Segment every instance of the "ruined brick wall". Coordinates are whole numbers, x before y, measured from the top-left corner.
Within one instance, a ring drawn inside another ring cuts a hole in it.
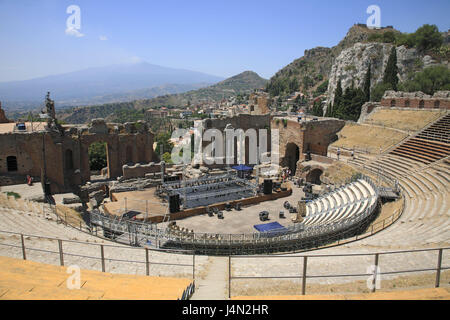
[[[9,133],[0,135],[0,175],[12,175],[24,178],[28,175],[38,178],[45,172],[53,193],[73,191],[76,186],[84,184],[90,180],[90,171],[88,150],[90,145],[95,142],[106,142],[107,146],[108,178],[116,178],[122,176],[122,165],[129,163],[148,163],[154,160],[153,145],[153,135],[145,124],[133,124],[117,125],[107,124],[103,121],[95,120],[88,126],[74,127],[68,126],[63,128],[63,132],[53,131],[45,131],[29,133]],[[7,157],[16,157],[18,170],[14,172],[8,171],[7,162]]]
[[[345,125],[345,121],[336,119],[329,119],[331,120],[316,121],[312,121],[306,122],[305,127],[306,128],[305,135],[305,146],[304,151],[309,151],[313,154],[324,156],[328,155],[327,154],[328,146],[332,143],[337,140],[337,134]]]
[[[281,166],[289,166],[287,162],[293,155],[287,153],[292,153],[292,146],[295,145],[299,150],[298,160],[296,168],[300,169],[300,163],[305,160],[307,151],[317,155],[326,156],[327,154],[328,146],[337,139],[337,133],[345,126],[345,121],[334,119],[316,121],[300,122],[289,119],[276,118],[272,120],[271,125],[272,129],[278,129],[280,133],[280,153],[279,157]]]
[[[124,179],[130,179],[134,178],[145,177],[146,174],[155,173],[160,173],[161,171],[161,165],[158,163],[150,163],[146,164],[124,165],[122,169],[123,171],[123,175],[122,175]]]
[[[241,129],[245,132],[250,129],[256,130],[257,138],[257,142],[258,146],[260,145],[259,132],[260,129],[267,129],[268,138],[267,151],[270,151],[270,125],[271,117],[269,114],[265,115],[258,115],[240,114],[240,115],[233,117],[222,119],[209,119],[203,120],[202,125],[204,130],[212,129],[216,129],[223,133],[224,145],[225,143],[226,134],[225,130],[228,124],[229,125],[236,130]],[[250,165],[249,142],[249,138],[246,138],[245,145],[245,163]],[[235,137],[234,152],[234,160],[233,165],[238,164],[237,155],[237,140]],[[202,147],[205,148],[212,143],[211,142],[203,140]],[[225,151],[225,145],[224,147],[224,153]]]
[[[427,95],[421,92],[403,92],[387,91],[383,97],[380,103],[382,107],[412,108],[417,109],[450,109],[450,91],[440,91],[436,92],[433,96]]]
[[[44,169],[46,169],[48,179],[53,182],[55,190],[60,191],[64,190],[64,179],[62,151],[63,139],[60,139],[58,134],[39,132],[33,133],[9,133],[0,135],[0,175],[8,175],[15,176],[15,181],[20,180],[25,184],[25,177],[29,175],[40,181]],[[17,162],[17,171],[8,171],[7,162],[8,157],[15,157]]]
[[[263,93],[259,92],[260,93],[252,93],[249,98],[249,102],[250,114],[253,115],[265,115],[270,113],[270,109],[268,107],[269,101],[269,97],[267,93]]]

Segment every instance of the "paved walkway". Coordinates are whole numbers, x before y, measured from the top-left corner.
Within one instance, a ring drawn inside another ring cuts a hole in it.
[[[228,299],[227,291],[228,287],[227,279],[228,271],[228,257],[210,257],[212,262],[209,268],[208,273],[204,279],[196,280],[196,288],[194,293],[190,300],[224,300]]]

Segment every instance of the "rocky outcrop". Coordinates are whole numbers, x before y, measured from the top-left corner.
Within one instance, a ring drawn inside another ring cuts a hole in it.
[[[394,45],[386,43],[357,43],[351,47],[342,51],[340,55],[334,61],[330,74],[329,86],[327,91],[328,101],[331,102],[334,100],[334,92],[340,78],[343,90],[352,85],[352,82],[355,87],[362,87],[370,63],[371,65],[372,77],[371,83],[372,87],[381,82],[382,82],[384,73],[391,50]],[[411,73],[432,65],[437,63],[429,56],[421,56],[415,48],[408,49],[404,45],[397,48],[397,64],[399,71],[399,81],[405,81]]]
[[[349,29],[349,30],[343,39],[335,46],[331,48],[323,47],[318,47],[304,51],[304,56],[294,61],[276,73],[271,79],[271,83],[285,79],[291,80],[296,77],[300,85],[299,90],[308,95],[313,94],[319,85],[328,79],[335,59],[341,54],[343,50],[350,48],[357,43],[363,43],[368,41],[370,36],[374,34],[382,34],[386,32],[400,33],[399,31],[389,27],[378,29],[369,29],[366,25],[356,24]],[[306,87],[305,82],[306,77],[309,83]]]

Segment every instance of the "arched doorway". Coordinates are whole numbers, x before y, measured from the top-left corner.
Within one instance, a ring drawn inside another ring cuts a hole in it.
[[[300,151],[298,146],[294,143],[291,143],[287,144],[286,149],[284,160],[285,160],[285,164],[291,171],[292,175],[296,175],[297,165],[298,160],[299,162],[300,156]]]
[[[321,182],[320,178],[323,173],[324,172],[320,169],[313,169],[312,171],[308,173],[306,177],[306,181],[313,184],[320,185],[321,183]]]
[[[108,155],[107,144],[106,142],[98,141],[99,142],[94,142],[89,146],[88,151],[89,159],[90,179],[91,181],[106,178],[102,173],[103,169],[109,167],[108,159]]]

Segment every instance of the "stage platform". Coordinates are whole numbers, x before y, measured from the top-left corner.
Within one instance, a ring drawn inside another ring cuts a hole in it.
[[[282,204],[288,199],[294,203],[301,198],[300,189],[295,187],[294,191],[295,197],[293,197],[293,189],[289,188],[287,191],[275,192],[269,195],[262,194],[252,197],[239,200],[231,201],[233,208],[231,211],[226,211],[225,206],[227,202],[222,202],[209,206],[211,209],[216,208],[224,213],[225,220],[219,220],[216,215],[213,217],[208,217],[206,207],[193,208],[170,214],[164,219],[165,215],[168,210],[167,202],[162,202],[162,198],[155,195],[155,187],[141,191],[135,191],[112,194],[113,202],[105,203],[103,208],[106,213],[117,216],[121,216],[126,213],[137,220],[142,221],[147,217],[147,221],[153,223],[161,223],[165,221],[182,221],[182,224],[192,225],[193,229],[202,232],[223,232],[228,229],[233,230],[238,233],[244,232],[254,232],[253,225],[255,225],[259,218],[258,214],[261,211],[269,209],[271,213],[270,217],[271,221],[277,220],[285,224],[290,222],[289,213],[285,211],[286,219],[278,219],[279,211],[285,210]],[[242,211],[238,211],[233,207],[237,203],[241,203],[242,207]]]
[[[168,211],[168,204],[163,202],[163,199],[155,195],[156,188],[150,188],[140,191],[133,191],[116,193],[112,193],[112,202],[104,203],[104,211],[112,215],[121,216],[125,213],[137,213],[136,219],[141,220],[147,217],[150,219],[157,217],[163,218]]]

